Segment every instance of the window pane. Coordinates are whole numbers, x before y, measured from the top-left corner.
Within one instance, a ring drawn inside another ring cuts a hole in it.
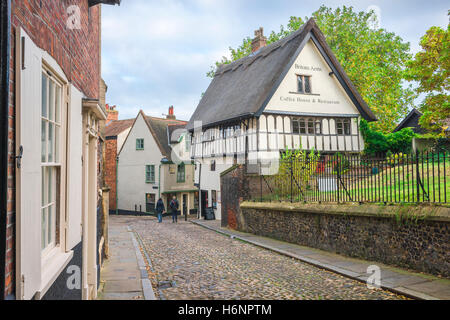
[[[43,120],[41,122],[41,162],[45,163],[46,162],[47,154],[46,146],[47,142],[47,137],[46,133],[47,129],[47,121]]]
[[[55,142],[54,155],[55,161],[56,163],[60,162],[60,157],[59,153],[60,151],[60,145],[59,147],[60,141],[60,134],[61,130],[59,126],[55,126]]]
[[[304,87],[303,80],[303,76],[298,76],[298,92],[300,93],[304,93]]]
[[[46,172],[46,168],[42,167],[44,168],[41,168],[41,200],[41,205],[42,207],[45,206],[46,202],[45,204],[45,182]]]
[[[48,101],[47,84],[48,84],[47,80],[47,76],[44,74],[42,74],[42,96],[41,109],[42,117],[47,118],[47,105]]]
[[[50,80],[49,83],[49,107],[48,111],[49,115],[49,120],[54,120],[54,116],[55,100],[55,84],[54,82]]]
[[[52,193],[54,180],[53,182],[53,168],[49,168],[51,167],[47,168],[48,176],[47,175],[48,191],[48,200],[47,204],[49,204],[53,202],[53,195]]]
[[[293,123],[293,133],[297,133],[301,132],[299,130],[299,125],[298,120],[293,120],[292,125]]]
[[[48,245],[53,242],[53,217],[52,217],[54,210],[53,211],[53,206],[50,206],[48,209],[48,215],[47,234],[47,245]]]
[[[310,77],[305,76],[304,78],[305,88],[305,93],[311,93],[311,90]]]
[[[55,121],[58,123],[60,123],[61,108],[62,104],[61,96],[62,88],[59,86],[57,86],[56,88],[56,92],[55,111]]]
[[[48,162],[53,162],[54,160],[54,125],[53,123],[49,123],[48,138],[48,146],[47,144],[48,150]]]
[[[47,209],[42,209],[41,218],[41,247],[43,251],[46,247],[46,215]]]
[[[346,135],[350,135],[351,133],[351,127],[349,122],[347,120],[345,123],[345,133]]]
[[[336,122],[337,124],[337,134],[342,135],[343,133],[343,123],[340,121]]]
[[[318,135],[322,134],[322,126],[320,121],[316,121],[316,134]]]
[[[314,134],[314,122],[313,120],[309,120],[308,123],[308,134]]]

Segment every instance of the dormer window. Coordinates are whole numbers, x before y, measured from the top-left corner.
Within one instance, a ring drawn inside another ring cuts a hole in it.
[[[312,93],[311,86],[311,76],[301,75],[297,75],[298,89],[298,93],[306,94],[310,94]]]

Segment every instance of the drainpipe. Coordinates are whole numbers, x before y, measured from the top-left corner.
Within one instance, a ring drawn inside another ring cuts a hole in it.
[[[159,164],[159,169],[158,184],[158,200],[161,199],[161,169],[162,163]]]
[[[0,8],[0,96],[0,171],[0,300],[5,300],[6,260],[7,245],[6,243],[7,215],[8,172],[8,138],[9,98],[10,62],[10,52],[11,48],[10,44],[11,26],[11,0],[1,1]]]
[[[119,161],[119,157],[117,157],[116,160],[116,215],[120,214],[119,213],[118,206],[118,169]]]
[[[196,160],[194,160],[195,162],[199,164],[199,174],[198,199],[198,217],[199,221],[201,218],[201,214],[202,214],[201,210],[202,206],[201,203],[202,199],[201,190],[201,175],[202,165],[200,161]]]

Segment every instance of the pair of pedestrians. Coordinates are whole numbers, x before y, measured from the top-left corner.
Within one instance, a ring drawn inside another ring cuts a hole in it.
[[[174,223],[178,223],[178,217],[179,203],[175,196],[172,197],[174,198],[170,201],[169,205],[172,215],[173,224]],[[165,213],[165,208],[163,200],[160,198],[157,203],[156,208],[157,215],[158,217],[158,222],[162,224],[162,215],[164,211]]]

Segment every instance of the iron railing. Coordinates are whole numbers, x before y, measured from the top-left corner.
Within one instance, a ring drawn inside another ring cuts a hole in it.
[[[339,154],[297,158],[292,157],[288,159],[280,160],[278,169],[275,174],[269,174],[263,170],[259,176],[253,176],[252,185],[248,200],[265,202],[280,201],[296,202],[371,203],[450,203],[450,155],[446,153],[418,153],[412,154],[396,154],[389,156],[368,157],[359,155],[349,155]]]

